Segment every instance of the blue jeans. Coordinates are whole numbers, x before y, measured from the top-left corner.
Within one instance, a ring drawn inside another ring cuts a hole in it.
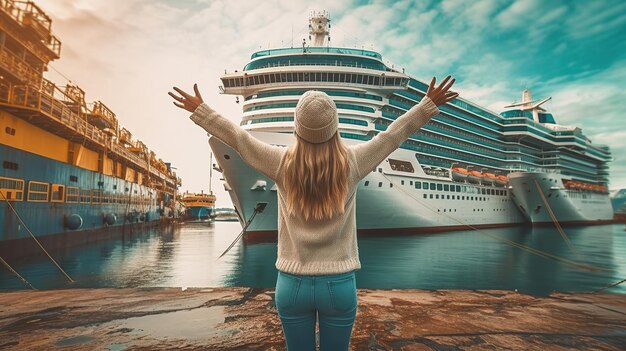
[[[348,350],[353,325],[356,317],[357,303],[355,272],[349,272],[336,275],[308,276],[293,275],[279,271],[277,281],[275,293],[275,302],[281,321],[288,351],[314,351],[316,343],[315,337],[316,321],[319,317],[320,351],[333,350]]]

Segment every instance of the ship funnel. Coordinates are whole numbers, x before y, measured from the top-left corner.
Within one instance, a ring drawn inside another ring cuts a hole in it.
[[[313,46],[324,46],[327,36],[330,41],[329,33],[330,25],[330,21],[328,12],[324,11],[319,13],[312,13],[309,19],[309,31],[310,37]]]

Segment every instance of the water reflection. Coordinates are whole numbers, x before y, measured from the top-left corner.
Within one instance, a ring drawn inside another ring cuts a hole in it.
[[[626,275],[626,236],[621,225],[564,228],[575,250],[571,249],[555,228],[510,228],[481,231],[456,232],[417,236],[359,237],[359,247],[362,269],[357,272],[357,283],[360,288],[482,289],[514,289],[531,294],[545,294],[555,291],[591,291],[623,279]],[[237,222],[219,222],[215,223],[191,223],[180,226],[125,233],[111,240],[53,252],[53,256],[77,282],[70,285],[49,261],[42,256],[31,257],[9,262],[38,289],[78,287],[204,287],[229,286],[273,287],[276,280],[276,244],[237,245],[221,259],[217,258],[242,229]],[[564,258],[604,269],[602,271],[587,271],[513,247],[502,240],[508,240]],[[24,285],[4,268],[0,273],[0,289],[25,289]],[[626,285],[609,290],[626,294]]]

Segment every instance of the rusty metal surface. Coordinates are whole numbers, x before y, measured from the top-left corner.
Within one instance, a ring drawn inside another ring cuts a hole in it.
[[[82,350],[87,349],[110,350],[284,350],[282,330],[273,302],[273,290],[248,288],[180,289],[80,289],[8,292],[0,294],[0,349],[40,350]],[[626,343],[626,299],[623,295],[605,294],[554,294],[548,297],[536,297],[508,291],[418,290],[359,290],[359,307],[350,350],[490,350],[502,349],[523,350],[623,350]]]

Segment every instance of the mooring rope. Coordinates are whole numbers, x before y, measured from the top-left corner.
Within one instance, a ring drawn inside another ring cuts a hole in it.
[[[619,281],[617,282],[606,286],[602,288],[595,291],[593,291],[593,293],[597,293],[610,288],[621,284],[625,282],[626,282],[626,278]]]
[[[575,248],[566,234],[562,228],[556,216],[548,203],[547,199],[540,186],[536,179],[533,179],[541,197],[552,220],[554,224],[561,236],[568,246],[576,255],[580,257],[580,253]]]
[[[14,269],[0,256],[0,260],[7,268],[8,269],[22,281],[22,282],[33,290],[38,290],[35,288],[23,277]]]
[[[262,213],[265,208],[267,204],[268,203],[262,202],[260,202],[256,204],[256,205],[252,215],[246,223],[241,232],[235,239],[228,247],[216,260],[218,260],[222,257],[229,251],[233,248],[236,243],[244,236],[249,225],[251,224],[257,213]]]
[[[7,199],[2,191],[0,191],[0,194],[20,222],[25,228],[31,237],[48,257],[62,273],[66,276],[70,283],[73,283],[74,281],[60,266],[37,239],[29,228],[26,224],[22,219],[16,210],[11,204],[9,200]]]
[[[597,267],[584,263],[576,262],[576,261],[561,257],[518,243],[508,239],[505,239],[482,230],[457,218],[446,213],[436,212],[428,206],[408,192],[388,177],[383,173],[381,173],[383,176],[393,184],[395,188],[404,193],[424,207],[437,215],[445,216],[458,223],[474,230],[495,240],[503,242],[507,244],[529,252],[541,257],[549,258],[567,265],[581,269],[581,270],[597,272],[602,271],[609,271],[606,269]]]

